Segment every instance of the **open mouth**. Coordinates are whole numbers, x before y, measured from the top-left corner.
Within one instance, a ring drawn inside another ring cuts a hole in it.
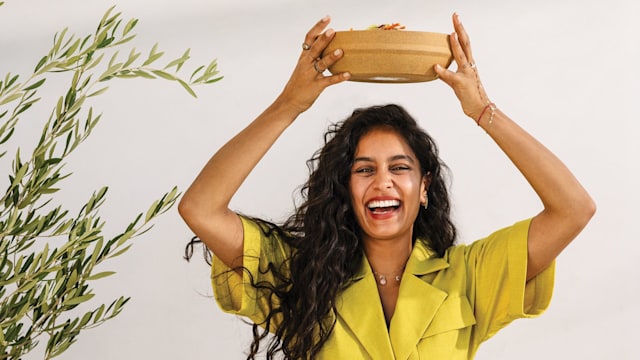
[[[386,214],[396,210],[400,207],[400,200],[373,200],[367,204],[367,208],[374,214]]]

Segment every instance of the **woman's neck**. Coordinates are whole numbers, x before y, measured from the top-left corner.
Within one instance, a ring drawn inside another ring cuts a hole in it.
[[[373,272],[387,276],[392,276],[401,275],[405,267],[412,250],[412,241],[410,237],[405,239],[384,240],[365,238],[363,242],[365,254]]]

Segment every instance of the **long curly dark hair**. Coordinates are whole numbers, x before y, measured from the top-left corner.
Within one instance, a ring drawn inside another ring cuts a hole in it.
[[[455,242],[456,230],[450,218],[450,204],[445,178],[446,165],[440,160],[435,142],[401,106],[391,104],[355,110],[349,118],[330,127],[325,135],[324,145],[307,163],[310,173],[309,179],[300,190],[304,201],[284,224],[280,225],[257,219],[266,234],[276,232],[292,249],[287,267],[272,263],[266,271],[271,271],[278,280],[277,284],[251,283],[256,287],[279,300],[279,305],[273,306],[263,323],[253,325],[253,339],[247,359],[254,359],[259,352],[262,341],[268,339],[266,351],[267,359],[273,359],[280,351],[286,359],[313,359],[318,353],[333,329],[337,313],[336,300],[338,294],[350,284],[361,265],[364,255],[359,226],[352,209],[349,187],[351,168],[358,143],[361,137],[373,129],[381,127],[391,128],[403,137],[418,158],[423,176],[430,172],[431,180],[428,192],[429,205],[427,209],[421,207],[413,227],[413,241],[424,241],[427,246],[440,256]],[[281,319],[271,337],[269,331],[276,318]],[[287,274],[280,270],[288,267]],[[187,251],[192,251],[193,241]]]

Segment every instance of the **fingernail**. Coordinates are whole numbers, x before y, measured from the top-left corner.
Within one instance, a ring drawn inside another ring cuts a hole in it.
[[[334,55],[337,56],[343,55],[341,54],[343,53],[341,49],[337,49],[334,51]]]
[[[436,64],[435,67],[436,70],[439,71],[443,68],[438,64]]]
[[[321,19],[321,21],[326,22],[330,20],[330,16],[328,15],[327,15]]]
[[[334,30],[332,29],[328,29],[325,33],[326,36],[329,37],[333,35],[334,34]]]
[[[342,76],[344,77],[342,78],[349,79],[351,76],[352,75],[348,72],[344,72]]]

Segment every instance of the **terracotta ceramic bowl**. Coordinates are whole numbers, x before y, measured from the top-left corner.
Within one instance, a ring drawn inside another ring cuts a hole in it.
[[[347,71],[351,73],[351,81],[393,83],[424,82],[436,79],[437,75],[433,69],[436,63],[446,68],[452,63],[452,56],[448,34],[428,32],[383,30],[363,30],[361,31],[338,31],[334,38],[324,51],[323,56],[339,48],[344,51],[343,58],[330,67],[329,71],[334,74]]]

